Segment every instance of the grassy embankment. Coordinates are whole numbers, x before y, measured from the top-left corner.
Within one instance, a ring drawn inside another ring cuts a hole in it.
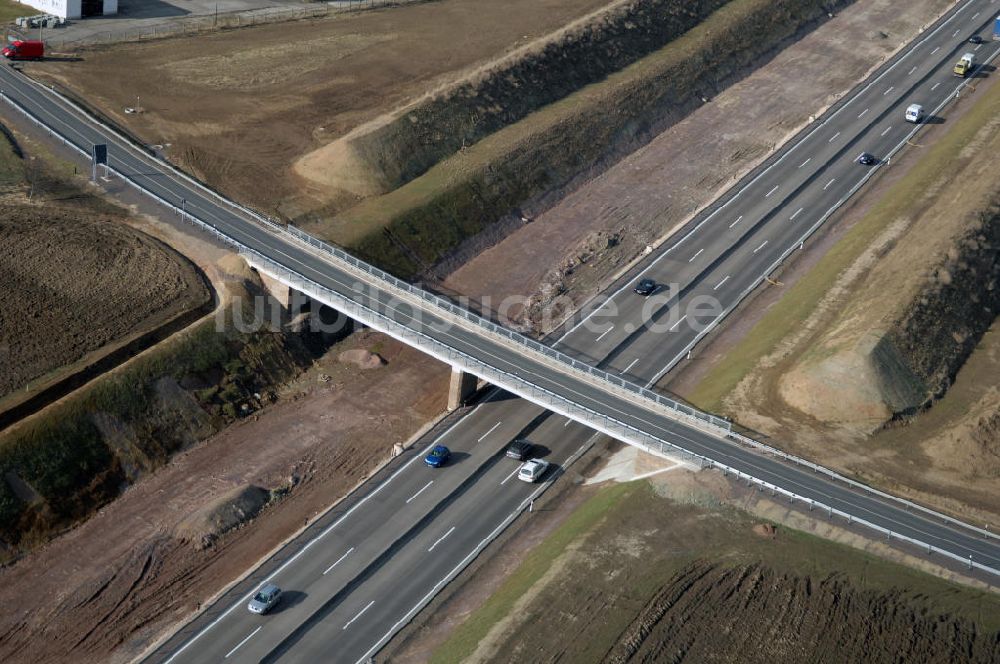
[[[641,145],[722,88],[742,76],[794,36],[825,18],[828,10],[845,2],[772,0],[733,0],[695,27],[669,42],[666,46],[597,82],[539,109],[514,124],[504,127],[429,169],[426,173],[386,195],[370,198],[332,220],[313,227],[320,234],[401,275],[411,276],[435,263],[462,242],[522,206],[564,188],[579,177],[592,174]],[[556,68],[546,73],[557,78],[565,74]],[[592,57],[602,57],[598,48]]]
[[[214,320],[205,320],[189,330],[155,347],[118,369],[94,381],[21,424],[0,434],[0,467],[7,481],[0,481],[0,536],[7,547],[5,558],[27,550],[88,515],[118,495],[125,486],[168,461],[172,454],[211,434],[240,415],[242,404],[257,404],[254,395],[292,376],[307,362],[306,353],[293,339],[267,332],[241,333],[232,330],[216,331]]]
[[[677,504],[657,495],[645,481],[605,487],[579,507],[558,529],[532,550],[486,602],[470,614],[432,654],[431,663],[466,661],[486,639],[509,655],[527,655],[535,644],[553,648],[572,661],[600,661],[658,592],[671,583],[679,572],[698,561],[706,567],[726,569],[764,569],[792,579],[808,579],[815,595],[833,581],[841,584],[839,592],[859,593],[891,615],[911,611],[915,620],[954,620],[972,624],[985,636],[1000,629],[1000,596],[956,585],[929,575],[795,530],[779,528],[774,539],[753,534],[754,519],[736,509]],[[834,625],[849,619],[866,626],[860,634],[877,631],[871,616],[849,615],[852,599],[843,595],[841,611],[828,606]],[[739,621],[739,604],[750,599],[746,596],[720,602],[712,608],[734,612]],[[776,607],[772,618],[779,633],[783,622],[797,620]],[[770,640],[774,635],[762,631],[758,640]],[[705,624],[704,633],[711,634],[714,626]]]
[[[1000,86],[994,86],[963,116],[963,120],[929,146],[918,148],[924,152],[909,173],[891,186],[880,200],[794,285],[789,287],[746,336],[721,359],[686,397],[699,407],[718,412],[723,410],[723,398],[789,333],[788,321],[802,321],[807,319],[839,275],[859,258],[894,220],[912,213],[914,204],[939,181],[943,173],[950,173],[963,157],[963,151],[983,128],[1000,112]]]

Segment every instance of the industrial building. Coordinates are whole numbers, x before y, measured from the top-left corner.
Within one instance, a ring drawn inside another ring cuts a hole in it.
[[[90,16],[115,15],[118,11],[118,0],[19,0],[25,5],[45,13],[50,14],[66,19],[77,19]]]

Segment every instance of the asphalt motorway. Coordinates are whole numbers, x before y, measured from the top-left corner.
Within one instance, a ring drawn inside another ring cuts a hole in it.
[[[440,439],[457,453],[454,465],[435,471],[423,466],[417,453],[321,535],[301,539],[298,553],[271,576],[288,594],[277,612],[263,619],[246,613],[244,599],[211,608],[183,641],[172,640],[153,656],[153,661],[362,661],[412,615],[416,608],[523,507],[537,487],[510,478],[515,467],[499,456],[503,444],[522,433],[545,447],[557,470],[594,434],[557,416],[546,416],[540,407],[499,392]],[[638,299],[624,282],[600,310],[561,339],[561,347],[642,381],[652,382],[686,352],[685,348],[726,312],[781,254],[794,247],[811,224],[819,223],[829,205],[846,197],[870,171],[853,162],[856,151],[886,154],[911,130],[902,120],[902,107],[916,100],[931,110],[959,84],[950,74],[952,60],[968,49],[963,40],[992,21],[991,1],[961,4],[954,14],[778,156],[770,165],[648,262],[647,273],[663,283],[677,283],[676,296],[644,316],[642,309],[657,299]],[[512,374],[530,375],[533,382],[650,433],[792,491],[986,564],[1000,567],[1000,546],[993,540],[910,513],[893,503],[850,490],[811,473],[761,456],[681,424],[624,397],[572,381],[552,367],[529,362],[499,345],[461,330],[440,333],[449,344],[486,357]],[[377,292],[359,292],[354,278],[250,221],[242,211],[168,171],[117,137],[109,136],[70,107],[5,68],[0,68],[0,88],[32,114],[86,150],[93,143],[108,142],[113,166],[233,238],[351,298],[364,298],[372,307],[405,324],[414,324],[413,316]],[[695,295],[710,293],[719,300],[719,309],[701,329],[684,324]],[[652,328],[671,314],[678,317],[672,322]],[[442,321],[424,320],[419,324],[429,328]],[[998,48],[989,42],[982,51]]]

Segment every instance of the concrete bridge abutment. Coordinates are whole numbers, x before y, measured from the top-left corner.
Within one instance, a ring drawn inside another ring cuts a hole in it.
[[[475,392],[478,386],[478,378],[474,375],[453,367],[451,376],[447,407],[450,412],[464,405]]]

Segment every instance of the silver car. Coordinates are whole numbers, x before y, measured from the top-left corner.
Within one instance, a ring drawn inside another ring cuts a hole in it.
[[[253,596],[247,607],[250,612],[257,614],[265,614],[277,604],[280,598],[282,590],[274,584],[269,583],[262,586]]]

